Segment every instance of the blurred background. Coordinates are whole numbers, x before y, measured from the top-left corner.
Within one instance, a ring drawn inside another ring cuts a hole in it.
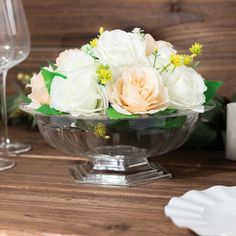
[[[17,67],[10,71],[8,81],[8,89],[9,94],[14,94],[14,92],[23,89],[21,81],[27,81],[33,72],[38,72],[40,67],[47,64],[47,60],[54,61],[59,52],[67,48],[77,48],[97,35],[99,27],[102,26],[106,29],[111,30],[117,28],[128,30],[139,27],[150,33],[157,39],[169,41],[181,52],[186,52],[193,42],[201,42],[204,46],[204,50],[198,70],[206,80],[220,80],[225,82],[219,91],[219,95],[230,98],[236,89],[236,0],[122,0],[23,0],[24,5],[31,33],[32,41],[32,49],[29,57]],[[220,127],[214,137],[218,136],[222,129],[222,115],[224,111],[225,98],[219,97],[219,107],[217,114],[221,113],[220,121],[214,121],[214,129],[219,126]],[[11,107],[15,102],[9,102]]]

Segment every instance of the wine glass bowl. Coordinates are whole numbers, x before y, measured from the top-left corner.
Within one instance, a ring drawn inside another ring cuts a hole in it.
[[[12,49],[14,45],[13,42],[13,38],[12,31],[11,31],[9,23],[6,12],[6,8],[3,1],[1,0],[0,1],[0,71],[9,67],[9,62],[11,62],[12,61],[13,53]]]
[[[22,62],[28,56],[30,51],[31,45],[30,35],[26,18],[23,6],[20,0],[14,1],[15,0],[11,0],[6,2],[9,2],[7,3],[6,3],[7,9],[7,13],[9,21],[10,28],[12,33],[12,39],[14,43],[13,54],[12,58],[11,63],[8,69]]]
[[[25,14],[21,0],[0,0],[0,61],[0,78],[1,100],[1,112],[2,118],[1,127],[2,131],[0,147],[0,153],[4,155],[8,153],[16,153],[16,154],[28,151],[31,147],[29,145],[25,144],[11,142],[8,136],[7,119],[6,94],[6,79],[8,70],[23,61],[28,55],[30,51],[30,35]]]

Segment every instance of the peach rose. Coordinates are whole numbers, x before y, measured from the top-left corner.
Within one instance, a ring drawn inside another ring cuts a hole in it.
[[[154,51],[154,50],[158,49],[159,52],[161,49],[168,48],[171,50],[173,47],[174,46],[170,43],[165,41],[160,40],[156,41],[155,40],[150,34],[146,34],[145,37],[146,52],[146,56],[151,56]],[[174,51],[173,52],[174,54]]]
[[[107,87],[108,97],[111,104],[114,109],[120,113],[129,115],[132,114],[143,114],[147,113],[152,114],[167,108],[169,104],[169,100],[167,88],[163,84],[162,78],[159,74],[154,68],[145,66],[143,67],[133,67],[125,69],[121,75],[114,83]]]
[[[30,87],[31,88],[31,92],[28,96],[32,101],[34,104],[39,106],[42,104],[49,104],[50,102],[50,97],[47,88],[46,88],[44,80],[41,71],[39,74],[35,74],[31,79],[30,84],[26,85],[26,87]],[[50,68],[46,68],[44,69],[50,70]]]

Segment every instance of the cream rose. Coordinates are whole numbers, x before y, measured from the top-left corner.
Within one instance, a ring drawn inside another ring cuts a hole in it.
[[[203,112],[203,108],[202,104],[205,102],[205,98],[204,93],[207,89],[205,85],[203,77],[192,68],[184,66],[176,67],[173,73],[167,74],[163,79],[168,90],[169,95],[170,99],[170,107],[176,109],[182,110],[187,109],[191,109],[196,111]]]
[[[159,74],[153,67],[134,67],[125,69],[119,78],[111,85],[107,87],[108,97],[110,101],[113,108],[120,113],[129,115],[132,114],[143,114],[147,113],[151,114],[163,110],[167,108],[169,104],[169,100],[167,88],[163,84],[162,78]]]
[[[142,65],[148,63],[145,53],[145,42],[141,39],[139,35],[135,33],[128,33],[124,31],[120,30],[115,30],[111,31],[105,31],[100,37],[97,45],[94,49],[94,54],[99,60],[104,65],[108,64],[112,71],[113,79],[116,79],[122,72],[125,67],[135,66],[139,64]]]
[[[39,105],[45,104],[49,104],[50,102],[50,97],[47,89],[45,83],[44,79],[41,72],[39,73],[34,75],[31,79],[30,84],[29,84],[25,86],[31,88],[31,92],[28,96],[31,100],[32,102],[30,106],[37,108],[41,106]],[[52,69],[48,67],[43,68],[51,71]]]
[[[95,64],[94,59],[89,55],[82,51],[78,49],[68,49],[70,50],[66,50],[60,53],[58,58],[56,60],[56,66],[58,67],[56,70],[61,73],[65,74],[81,67],[86,66],[90,66]]]
[[[85,66],[71,72],[67,74],[67,78],[65,79],[58,77],[54,77],[51,87],[51,101],[50,106],[60,111],[69,113],[73,115],[78,115],[82,114],[87,115],[97,112],[102,112],[108,107],[108,102],[102,90],[96,82],[96,75],[95,70],[93,66]]]
[[[171,43],[164,41],[160,40],[156,41],[155,40],[150,34],[146,34],[145,37],[146,54],[148,56],[150,56],[157,48],[159,52],[160,51],[161,51],[165,49],[173,49],[173,45]],[[176,50],[171,51],[174,53],[175,51]]]

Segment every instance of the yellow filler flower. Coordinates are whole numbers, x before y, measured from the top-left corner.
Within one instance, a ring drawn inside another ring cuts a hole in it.
[[[170,62],[175,66],[177,67],[182,65],[182,56],[178,54],[174,55],[176,54],[172,54],[170,58]]]
[[[90,44],[93,48],[97,46],[98,42],[98,40],[99,39],[95,38],[91,40],[90,43]]]
[[[101,35],[104,31],[104,27],[100,27],[99,30],[99,34]]]
[[[95,125],[94,130],[94,134],[98,137],[105,138],[103,139],[108,139],[111,137],[107,135],[107,131],[106,126],[102,123],[97,123],[99,124]]]
[[[199,43],[194,43],[190,49],[189,47],[190,52],[196,56],[201,55],[202,51],[203,45]]]
[[[188,65],[192,63],[193,61],[193,57],[190,55],[183,55],[182,58],[183,56],[183,61],[184,65]]]
[[[98,76],[99,82],[104,85],[105,85],[110,81],[112,80],[112,72],[109,67],[110,66],[106,65],[105,66],[101,64],[102,65],[99,65],[96,71],[96,72]]]

